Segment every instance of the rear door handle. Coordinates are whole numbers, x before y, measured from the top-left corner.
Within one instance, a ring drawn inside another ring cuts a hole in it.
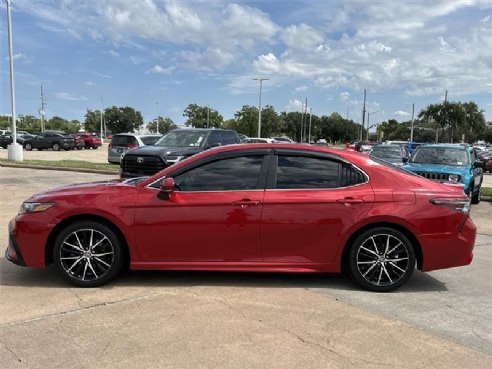
[[[236,206],[240,206],[241,208],[245,208],[251,206],[256,206],[260,204],[260,201],[256,200],[242,199],[244,200],[237,201],[232,203],[232,205]]]
[[[340,199],[336,200],[337,203],[348,204],[357,203],[361,203],[365,202],[361,199],[356,199],[348,197],[348,198]]]

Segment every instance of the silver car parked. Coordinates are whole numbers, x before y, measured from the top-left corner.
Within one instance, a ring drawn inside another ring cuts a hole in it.
[[[108,146],[108,162],[110,163],[119,164],[121,160],[122,155],[128,151],[129,149],[136,148],[143,146],[152,145],[159,140],[163,136],[160,134],[149,134],[127,133],[122,133],[113,135],[111,142]]]

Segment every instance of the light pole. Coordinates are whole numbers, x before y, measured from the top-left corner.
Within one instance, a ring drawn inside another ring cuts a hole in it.
[[[367,127],[366,137],[366,141],[369,141],[369,131],[370,125],[369,127],[370,119],[370,115],[372,115],[377,113],[380,111],[375,111],[373,112],[368,112],[367,115],[367,125],[368,129]]]
[[[158,107],[158,102],[154,103],[156,104],[156,133],[159,133],[159,122]]]
[[[257,137],[261,137],[261,105],[262,87],[262,82],[270,79],[264,78],[254,78],[253,80],[259,81],[259,109],[258,126],[258,130]]]
[[[12,131],[13,135],[12,140],[12,144],[8,146],[8,160],[17,161],[23,161],[23,149],[21,145],[18,145],[17,140],[16,112],[15,105],[15,88],[14,79],[13,56],[12,36],[11,17],[11,0],[5,0],[7,12],[8,34],[9,59],[10,71],[10,91],[11,97],[12,119]]]

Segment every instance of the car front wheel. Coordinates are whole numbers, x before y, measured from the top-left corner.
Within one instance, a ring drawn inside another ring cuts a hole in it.
[[[60,149],[60,145],[57,143],[53,143],[52,148],[54,151],[59,151]]]
[[[31,151],[32,149],[33,148],[31,143],[27,143],[25,144],[25,148],[27,151]]]
[[[349,251],[348,264],[348,270],[351,277],[355,282],[365,289],[377,292],[389,292],[395,290],[408,281],[412,274],[415,268],[415,253],[412,245],[408,238],[402,233],[392,228],[384,227],[377,227],[366,231],[361,234],[356,238]]]
[[[123,259],[120,242],[113,230],[102,224],[90,221],[83,221],[72,224],[66,227],[58,236],[55,243],[53,259],[57,269],[65,279],[76,286],[85,287],[91,287],[100,286],[116,276],[120,271],[123,265]]]

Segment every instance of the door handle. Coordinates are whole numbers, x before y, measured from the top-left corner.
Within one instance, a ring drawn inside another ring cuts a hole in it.
[[[348,198],[340,199],[336,200],[337,203],[348,204],[358,203],[362,203],[365,202],[361,199],[356,199],[349,197]]]
[[[258,200],[253,200],[245,199],[231,203],[235,206],[240,206],[241,208],[245,208],[251,206],[256,206],[260,204],[260,201]]]

